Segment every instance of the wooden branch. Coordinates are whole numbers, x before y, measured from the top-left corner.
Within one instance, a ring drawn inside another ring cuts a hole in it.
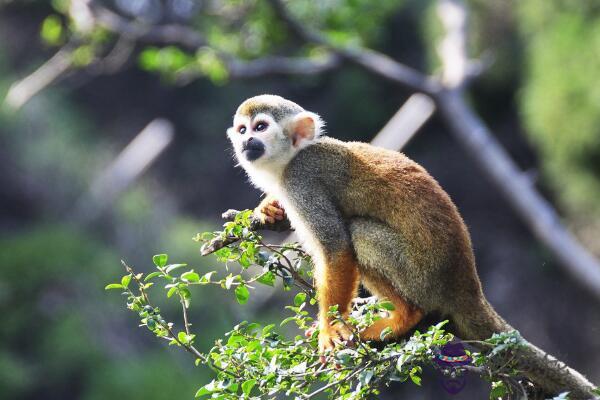
[[[372,145],[398,151],[401,151],[433,114],[435,110],[435,104],[429,96],[419,93],[415,93],[409,98],[371,141]]]
[[[341,58],[335,55],[328,55],[321,59],[316,59],[296,57],[266,57],[254,60],[247,61],[233,60],[229,63],[229,70],[232,78],[253,78],[268,75],[315,75],[337,68],[341,65]]]
[[[4,100],[4,104],[9,108],[16,111],[29,101],[34,96],[50,85],[67,72],[72,65],[72,58],[73,46],[71,43],[66,45],[31,74],[21,80],[16,82],[11,85]]]
[[[205,38],[190,26],[175,24],[155,25],[141,22],[141,21],[128,19],[102,6],[99,2],[91,0],[73,0],[88,8],[89,12],[93,19],[95,25],[120,35],[135,39],[140,42],[145,42],[159,44],[176,44],[187,50],[193,51],[203,46],[207,45]]]
[[[305,57],[293,57],[267,56],[257,59],[247,61],[238,59],[229,55],[220,54],[224,62],[229,74],[229,78],[234,79],[247,79],[258,78],[266,76],[283,75],[309,76],[321,74],[339,67],[342,61],[341,57],[334,54],[330,54],[320,59]],[[185,85],[198,78],[204,76],[201,71],[195,70],[188,70],[178,74],[176,80],[178,85]]]
[[[164,119],[155,119],[148,124],[119,154],[108,166],[97,175],[90,185],[89,190],[80,198],[71,214],[71,219],[80,224],[86,224],[102,215],[102,212],[135,182],[170,144],[174,136],[174,128],[171,122]]]
[[[438,107],[449,126],[453,135],[463,146],[482,168],[486,174],[500,190],[513,208],[540,241],[549,248],[565,271],[600,301],[600,264],[596,258],[580,244],[561,222],[557,213],[549,202],[535,189],[528,175],[519,169],[486,125],[470,108],[461,92],[448,92],[436,98]]]
[[[466,49],[467,8],[462,0],[438,0],[438,15],[447,32],[439,49],[443,67],[442,81],[447,89],[435,95],[438,107],[456,137],[480,164],[504,194],[518,213],[540,239],[551,248],[570,274],[600,300],[600,264],[575,239],[560,222],[557,214],[547,201],[535,190],[526,174],[521,172],[487,127],[468,105],[464,97],[463,86],[468,74],[468,59]],[[565,390],[575,399],[585,399],[594,398],[594,385],[581,374],[530,343],[526,342],[516,353],[518,369],[523,371],[525,376],[550,394],[556,395]]]
[[[340,48],[332,43],[329,39],[315,30],[311,30],[307,26],[296,19],[289,11],[281,0],[268,0],[277,15],[290,29],[297,37],[305,41],[321,45],[327,48],[347,60],[357,65],[378,76],[420,92],[431,94],[437,93],[442,88],[437,80],[394,60],[388,56],[372,50],[361,48]]]
[[[254,231],[261,230],[266,230],[278,232],[284,232],[292,229],[289,221],[287,218],[283,220],[276,220],[275,223],[262,223],[258,218],[251,217],[252,223],[251,221],[250,229]],[[217,237],[202,246],[200,251],[202,256],[208,255],[220,249],[238,241],[239,241],[239,238],[231,236],[233,237]],[[232,209],[230,209],[223,213],[221,217],[226,221],[232,221],[240,211]]]
[[[441,81],[445,89],[451,89],[461,87],[467,76],[468,67],[469,61],[467,55],[466,43],[467,15],[466,8],[457,2],[450,0],[442,0],[438,1],[437,10],[438,16],[445,30],[445,34],[438,46],[438,52],[443,65]]]

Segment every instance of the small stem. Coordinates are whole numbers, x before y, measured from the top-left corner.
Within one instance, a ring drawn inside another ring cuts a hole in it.
[[[190,331],[189,327],[190,325],[188,321],[187,309],[185,303],[185,301],[182,295],[180,293],[180,301],[182,306],[182,310],[184,322],[184,327],[187,335],[190,335]]]
[[[358,368],[353,372],[346,377],[343,378],[336,381],[332,382],[309,394],[304,396],[305,399],[309,399],[324,391],[345,381],[349,380],[366,368],[370,365],[368,363],[363,366]]]
[[[268,249],[284,258],[284,259],[288,265],[286,269],[291,274],[295,281],[300,282],[304,287],[310,291],[314,291],[314,286],[309,283],[300,276],[298,272],[294,269],[291,262],[287,256],[281,251],[277,250],[274,246],[266,244],[262,241],[259,241],[260,245]]]

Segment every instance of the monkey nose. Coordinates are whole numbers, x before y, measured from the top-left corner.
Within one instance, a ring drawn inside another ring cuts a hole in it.
[[[263,143],[259,140],[253,137],[249,137],[246,141],[243,142],[242,147],[242,151],[245,155],[248,161],[253,161],[259,158],[263,155],[265,151],[265,147]]]

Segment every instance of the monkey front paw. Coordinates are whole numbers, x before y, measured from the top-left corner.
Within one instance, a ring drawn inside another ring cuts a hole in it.
[[[328,356],[332,355],[336,348],[353,344],[353,336],[351,331],[343,324],[339,322],[333,325],[328,325],[325,327],[321,327],[318,339],[320,359],[322,363],[326,363]]]
[[[263,224],[273,224],[277,221],[282,221],[286,219],[285,210],[281,206],[277,200],[273,200],[260,208],[256,210],[255,214]]]

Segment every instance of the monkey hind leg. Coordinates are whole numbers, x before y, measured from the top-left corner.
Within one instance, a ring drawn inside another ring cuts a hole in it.
[[[410,268],[406,268],[406,262],[403,241],[399,234],[383,223],[369,218],[355,218],[350,221],[349,228],[359,268],[362,283],[368,291],[380,299],[385,299],[393,303],[395,309],[389,312],[389,316],[379,320],[362,332],[361,337],[368,340],[380,340],[380,333],[386,328],[391,328],[391,337],[397,337],[403,335],[415,326],[424,317],[424,311],[408,298],[402,284],[411,279]]]
[[[363,285],[374,295],[378,298],[390,301],[394,305],[394,310],[389,311],[387,315],[378,320],[361,332],[360,336],[364,340],[381,340],[381,332],[388,327],[391,331],[388,338],[395,338],[401,336],[409,331],[422,319],[424,314],[422,310],[406,301],[389,283],[376,274],[363,271],[361,276]]]

